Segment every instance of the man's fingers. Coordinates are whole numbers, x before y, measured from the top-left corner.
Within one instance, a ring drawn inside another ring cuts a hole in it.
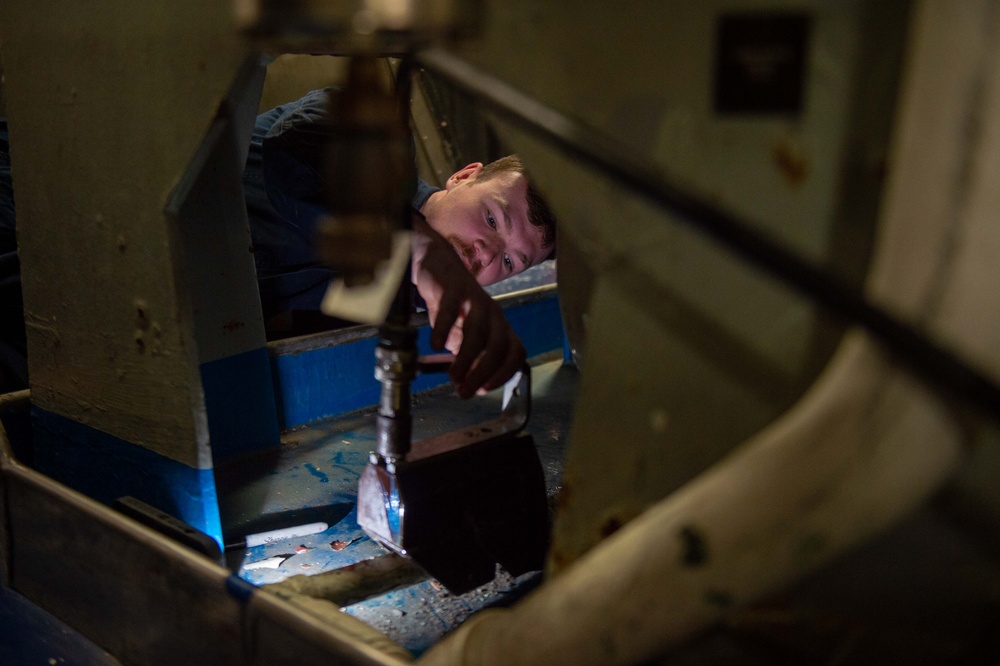
[[[508,347],[506,355],[502,362],[491,376],[482,384],[481,388],[488,391],[500,387],[522,367],[526,359],[526,352],[522,344],[518,338],[513,337]]]
[[[497,345],[497,355],[484,363],[486,354],[480,357],[480,361],[469,374],[467,380],[460,388],[459,395],[464,395],[463,390],[467,391],[469,395],[477,390],[490,391],[502,385],[522,367],[526,357],[526,353],[520,341],[511,331],[507,330],[502,346]]]
[[[470,397],[489,379],[495,374],[507,355],[510,342],[506,335],[494,329],[483,353],[478,356],[465,378],[460,381],[457,387],[458,394],[462,399]]]
[[[455,298],[448,298],[441,301],[435,317],[432,319],[433,325],[430,342],[432,348],[438,351],[442,350],[445,346],[452,328],[455,324],[461,312],[462,306],[462,300]]]
[[[515,373],[523,362],[525,354],[523,347],[506,320],[501,308],[477,283],[449,242],[428,227],[414,244],[413,277],[414,283],[427,304],[432,327],[430,344],[434,350],[448,349],[457,352],[449,373],[461,397],[469,397],[480,388],[493,389]]]
[[[461,326],[456,325],[452,327],[445,345],[445,349],[455,355],[457,355],[461,347],[463,339],[463,332]]]
[[[480,354],[486,348],[492,334],[490,317],[480,308],[474,308],[468,313],[463,324],[463,338],[461,346],[450,371],[450,376],[453,381],[460,384],[464,383],[469,369]]]

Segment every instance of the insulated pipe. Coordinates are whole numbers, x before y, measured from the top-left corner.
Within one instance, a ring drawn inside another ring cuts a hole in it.
[[[954,471],[977,422],[963,420],[935,389],[900,369],[863,332],[852,330],[821,377],[795,407],[716,466],[642,514],[513,608],[480,613],[423,657],[427,664],[626,664],[649,660],[677,645],[730,609],[782,588],[912,511]],[[892,178],[886,194],[877,258],[868,286],[870,291],[958,347],[991,377],[1000,376],[1000,295],[982,286],[997,283],[1000,228],[994,223],[1000,200],[1000,58],[1000,12],[986,0],[964,3],[924,0],[916,11],[906,90],[896,133]]]
[[[907,513],[952,472],[960,457],[962,436],[950,412],[926,389],[902,372],[896,371],[861,333],[852,333],[826,374],[790,413],[744,445],[729,458],[625,526],[515,608],[481,612],[425,656],[426,664],[626,664],[644,661],[677,644],[733,606],[748,602],[810,571]]]

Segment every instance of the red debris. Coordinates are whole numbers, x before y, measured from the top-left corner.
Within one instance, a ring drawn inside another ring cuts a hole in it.
[[[334,541],[330,544],[333,550],[340,551],[344,549],[348,546],[360,540],[361,536],[357,538],[346,541]]]

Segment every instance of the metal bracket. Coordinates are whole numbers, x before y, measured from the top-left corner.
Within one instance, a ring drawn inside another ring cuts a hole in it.
[[[542,568],[549,541],[549,521],[544,475],[532,437],[523,431],[530,413],[530,369],[527,365],[505,384],[501,415],[490,421],[416,442],[404,459],[388,460],[374,452],[360,478],[358,494],[358,523],[370,536],[394,552],[410,557],[456,595],[488,582],[495,577],[497,564],[515,576]]]

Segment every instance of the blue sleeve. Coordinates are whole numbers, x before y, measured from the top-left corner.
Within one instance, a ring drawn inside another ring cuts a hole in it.
[[[294,102],[277,107],[259,116],[256,121],[243,180],[261,299],[265,317],[291,309],[317,310],[333,273],[320,265],[314,251],[314,237],[318,221],[327,213],[323,177],[328,134],[324,126],[329,118],[329,95],[339,93],[335,87],[311,92]],[[435,189],[419,180],[412,206],[418,210]]]
[[[325,112],[325,91],[314,91],[298,101],[278,107],[258,116],[256,120],[243,176],[243,184],[264,321],[277,314],[293,310],[317,310],[333,272],[321,266],[314,252],[314,235],[316,223],[324,211],[321,203],[322,189],[321,168],[316,156],[321,154],[315,142],[297,141],[302,138],[294,129],[304,126],[315,126]]]
[[[262,175],[268,199],[279,215],[308,238],[312,238],[317,222],[327,212],[324,203],[323,168],[326,137],[323,126],[328,120],[328,92],[336,92],[335,88],[311,92],[296,102],[278,108],[264,121],[269,124],[261,140],[261,163]]]

